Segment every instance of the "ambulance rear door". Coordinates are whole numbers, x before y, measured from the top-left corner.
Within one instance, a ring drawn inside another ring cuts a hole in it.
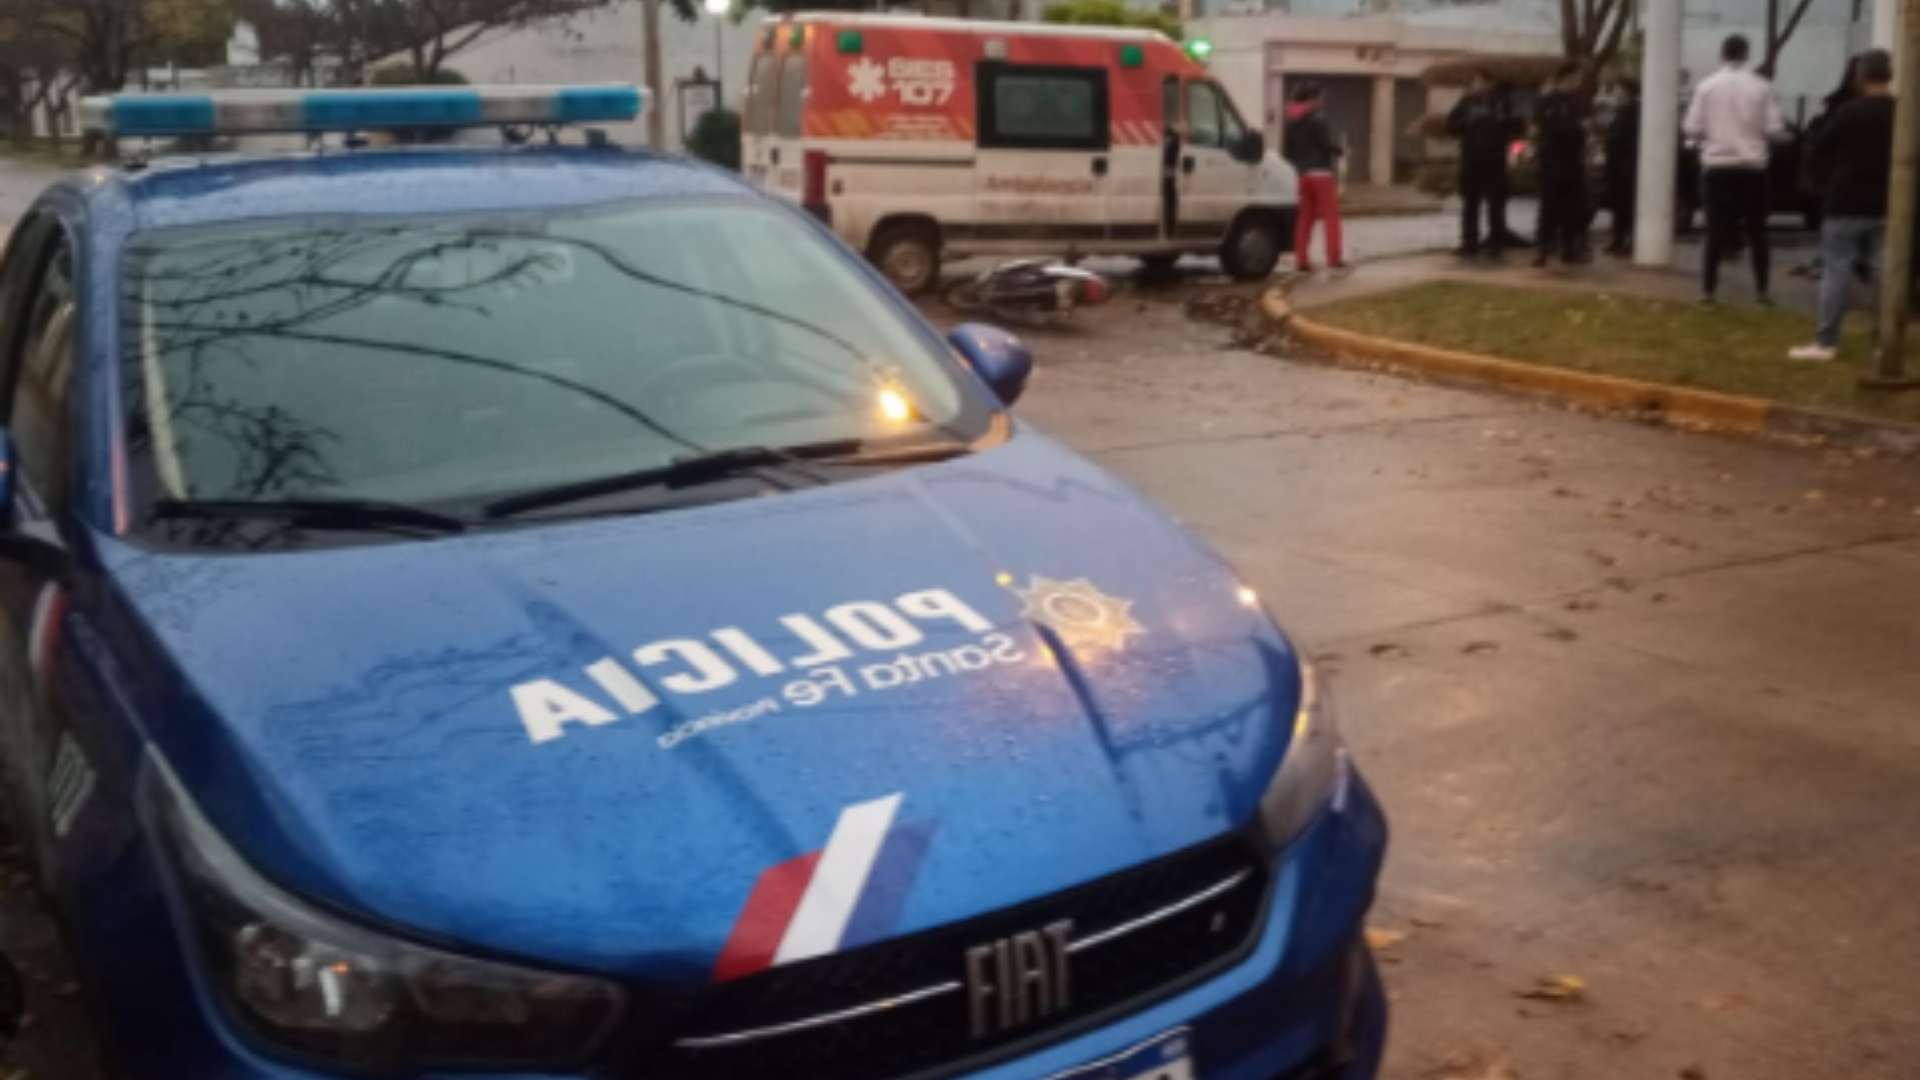
[[[1070,252],[1080,245],[1103,245],[1109,237],[1108,191],[1112,168],[1109,70],[1104,66],[1042,65],[983,60],[975,67],[977,152],[975,175],[979,239],[1004,250],[1009,243],[1032,241],[1034,253]]]
[[[809,93],[809,73],[808,50],[797,47],[781,51],[769,77],[774,86],[767,118],[763,188],[785,199],[817,208],[825,202],[825,190],[809,190],[807,159],[803,125]],[[817,160],[814,164],[813,188],[819,188],[825,179]]]
[[[747,177],[762,189],[771,187],[771,155],[774,112],[777,102],[779,83],[779,55],[769,46],[763,44],[756,51],[749,74],[748,91],[742,118],[742,164]],[[769,29],[761,34],[763,43],[772,41],[773,31]]]

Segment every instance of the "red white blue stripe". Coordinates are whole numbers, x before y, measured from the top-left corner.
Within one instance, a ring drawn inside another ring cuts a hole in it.
[[[926,824],[901,825],[896,822],[903,796],[897,794],[844,808],[825,846],[767,869],[755,883],[715,966],[716,980],[739,978],[777,965],[809,959],[885,938],[897,927],[910,887],[925,854],[931,830]]]

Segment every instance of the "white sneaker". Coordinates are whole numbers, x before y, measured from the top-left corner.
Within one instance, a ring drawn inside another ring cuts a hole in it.
[[[1815,362],[1819,363],[1830,362],[1837,358],[1837,349],[1815,343],[1794,348],[1788,354],[1788,360],[1802,362]]]

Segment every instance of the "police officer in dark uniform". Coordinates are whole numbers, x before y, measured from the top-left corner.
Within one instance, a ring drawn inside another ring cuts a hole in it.
[[[1448,132],[1460,142],[1458,185],[1463,202],[1460,247],[1455,253],[1463,257],[1476,257],[1482,250],[1481,213],[1484,205],[1489,221],[1486,249],[1496,257],[1513,237],[1506,223],[1506,207],[1509,191],[1507,150],[1523,129],[1513,111],[1510,97],[1486,70],[1476,73],[1471,87],[1448,115]]]
[[[1589,220],[1586,203],[1586,159],[1587,133],[1586,112],[1578,95],[1585,70],[1576,62],[1563,65],[1537,104],[1534,117],[1536,161],[1538,166],[1540,197],[1535,266],[1546,267],[1556,249],[1564,262],[1570,264],[1586,261],[1585,235]]]

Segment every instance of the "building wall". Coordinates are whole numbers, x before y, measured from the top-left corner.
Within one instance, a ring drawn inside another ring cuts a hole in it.
[[[1468,35],[1459,52],[1504,52],[1510,50],[1476,44],[1485,35],[1530,37],[1545,42],[1545,52],[1559,52],[1559,0],[1489,0],[1463,3],[1456,0],[1215,0],[1200,5],[1204,11],[1255,10],[1243,24],[1229,16],[1201,22],[1206,26],[1244,26],[1256,32],[1261,21],[1285,19],[1314,36],[1334,32],[1313,28],[1385,22],[1414,30]],[[1848,56],[1868,46],[1872,3],[1861,3],[1861,20],[1853,19],[1853,3],[1835,0],[1813,4],[1784,50],[1775,80],[1785,108],[1803,97],[1815,102],[1835,86]],[[1730,33],[1745,33],[1758,49],[1764,36],[1766,0],[1685,0],[1683,63],[1695,80],[1714,70],[1721,41]],[[1213,29],[1216,47],[1227,32]]]
[[[1557,52],[1558,35],[1429,25],[1403,16],[1348,18],[1262,14],[1195,21],[1189,28],[1189,37],[1205,37],[1215,45],[1209,68],[1250,121],[1259,116],[1271,145],[1279,145],[1284,105],[1290,86],[1309,76],[1329,88],[1328,118],[1350,147],[1345,171],[1350,182],[1386,184],[1422,155],[1422,141],[1407,132],[1427,111],[1427,92],[1419,77],[1432,63],[1464,53],[1528,55]]]

